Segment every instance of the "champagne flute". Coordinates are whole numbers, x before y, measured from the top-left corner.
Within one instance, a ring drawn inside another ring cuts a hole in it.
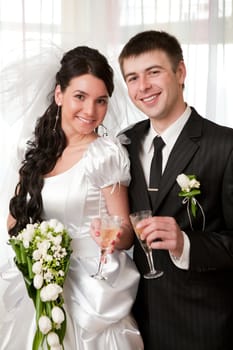
[[[101,252],[100,257],[97,273],[91,276],[96,279],[101,280],[107,279],[108,278],[104,276],[102,272],[104,266],[106,262],[106,257],[108,253],[108,250],[111,245],[111,242],[116,238],[117,234],[119,231],[122,221],[122,217],[115,215],[108,215],[101,217],[100,229],[101,247]]]
[[[152,216],[152,211],[150,210],[143,210],[138,212],[132,213],[130,215],[130,219],[139,242],[146,255],[148,263],[150,270],[148,273],[144,274],[144,278],[148,279],[152,279],[157,278],[163,275],[163,274],[165,272],[156,270],[154,266],[152,251],[152,248],[147,245],[146,240],[142,240],[141,237],[142,229],[140,229],[136,227],[139,222],[144,219],[148,218]]]

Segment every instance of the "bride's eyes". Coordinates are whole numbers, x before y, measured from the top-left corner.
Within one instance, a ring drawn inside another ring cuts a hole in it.
[[[104,105],[108,103],[108,100],[103,98],[99,98],[101,99],[97,99],[97,103],[101,105]]]
[[[78,94],[74,96],[81,101],[84,101],[85,97],[85,96],[81,94]]]
[[[98,98],[92,101],[98,104],[99,105],[104,105],[108,104],[108,99],[107,97],[105,98],[102,97]],[[89,97],[83,94],[79,94],[81,93],[74,95],[74,99],[75,98],[80,101],[84,102],[85,100],[89,98]]]

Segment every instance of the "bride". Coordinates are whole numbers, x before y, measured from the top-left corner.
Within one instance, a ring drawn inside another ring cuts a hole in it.
[[[68,350],[120,350],[143,350],[143,343],[135,321],[131,315],[131,308],[135,298],[139,281],[139,275],[132,260],[121,248],[126,246],[130,248],[133,242],[133,234],[128,216],[127,187],[130,181],[128,155],[117,139],[109,136],[99,137],[96,131],[103,121],[108,108],[108,101],[113,91],[113,72],[105,57],[96,50],[83,46],[69,51],[62,57],[61,66],[55,77],[55,85],[50,104],[43,115],[37,121],[33,139],[29,142],[19,173],[19,183],[16,188],[16,193],[10,203],[10,214],[8,220],[9,235],[14,236],[28,223],[56,218],[65,225],[72,239],[72,254],[70,267],[64,287],[64,296],[67,319],[67,329],[64,341],[64,348]],[[1,350],[31,349],[35,330],[35,313],[33,303],[27,294],[23,278],[13,264],[1,271],[1,277],[7,284],[3,299],[7,314],[1,316],[0,327]],[[108,279],[101,281],[89,277],[96,272],[100,248],[90,234],[91,221],[96,217],[107,213],[123,216],[120,238],[116,239],[114,253],[109,255],[108,261],[103,268]]]

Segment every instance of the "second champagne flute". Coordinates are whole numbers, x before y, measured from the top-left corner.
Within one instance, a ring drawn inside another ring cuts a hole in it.
[[[104,264],[105,264],[106,255],[108,254],[108,248],[110,247],[111,243],[116,237],[116,236],[119,231],[122,221],[122,217],[115,215],[107,215],[102,217],[101,218],[100,234],[101,242],[101,252],[97,273],[91,276],[93,277],[93,278],[101,280],[107,279],[107,277],[103,276],[102,272]]]
[[[163,271],[159,271],[155,269],[153,259],[152,252],[152,248],[147,245],[146,240],[142,240],[141,237],[142,230],[137,228],[137,224],[142,220],[148,218],[152,216],[152,214],[151,210],[143,210],[138,212],[132,213],[130,215],[130,219],[139,242],[146,255],[150,270],[148,273],[144,274],[144,278],[148,279],[152,279],[157,278],[163,275]]]

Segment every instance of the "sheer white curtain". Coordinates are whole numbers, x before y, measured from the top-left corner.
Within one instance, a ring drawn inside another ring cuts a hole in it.
[[[187,102],[195,107],[204,116],[223,125],[233,126],[233,118],[231,118],[231,87],[233,75],[233,0],[32,0],[0,0],[0,154],[0,196],[1,200],[0,211],[0,256],[8,256],[4,243],[7,237],[5,221],[8,209],[8,201],[14,186],[13,177],[16,182],[17,157],[12,158],[12,154],[16,155],[17,146],[28,138],[33,128],[35,120],[42,112],[46,103],[46,96],[52,86],[50,78],[55,72],[62,52],[78,45],[87,45],[95,47],[107,56],[115,71],[115,80],[116,88],[106,120],[107,127],[114,133],[137,120],[144,118],[132,105],[128,98],[124,83],[120,74],[117,59],[119,52],[126,41],[139,31],[150,29],[164,30],[176,35],[182,45],[188,73],[185,88],[185,97]],[[44,103],[40,103],[43,96]]]

